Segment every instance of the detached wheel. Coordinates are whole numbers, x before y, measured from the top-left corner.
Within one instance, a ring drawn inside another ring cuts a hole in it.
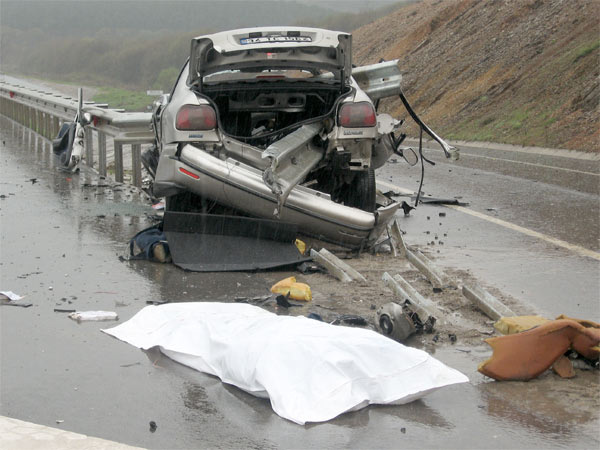
[[[368,212],[374,212],[376,208],[376,191],[375,174],[373,168],[367,169],[369,170],[357,172],[347,189],[347,194],[345,204],[349,206],[355,207]]]

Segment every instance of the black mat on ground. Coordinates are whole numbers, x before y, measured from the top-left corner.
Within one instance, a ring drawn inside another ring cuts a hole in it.
[[[294,265],[311,259],[301,255],[294,244],[297,231],[296,225],[280,221],[233,216],[171,212],[164,213],[164,224],[163,229],[168,241],[173,263],[185,270],[201,272],[240,271],[263,269]]]

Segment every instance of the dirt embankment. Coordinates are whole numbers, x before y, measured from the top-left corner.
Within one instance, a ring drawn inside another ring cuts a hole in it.
[[[409,100],[430,126],[447,138],[564,148],[600,152],[600,3],[596,0],[447,0],[426,0],[407,6],[354,32],[354,64],[361,65],[399,58],[403,77],[403,89]],[[386,100],[384,108],[397,115],[407,116],[399,100]],[[416,136],[416,127],[410,133]]]

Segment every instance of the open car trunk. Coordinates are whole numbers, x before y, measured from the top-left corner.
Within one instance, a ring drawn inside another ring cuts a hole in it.
[[[249,83],[216,84],[204,87],[203,94],[209,97],[217,107],[221,130],[230,136],[264,148],[304,123],[321,120],[332,114],[335,103],[340,96],[340,87],[335,85],[277,80]]]

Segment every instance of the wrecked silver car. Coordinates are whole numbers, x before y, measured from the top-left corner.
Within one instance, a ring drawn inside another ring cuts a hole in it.
[[[275,218],[296,224],[300,232],[328,241],[356,248],[372,243],[381,233],[398,208],[397,202],[377,210],[374,170],[382,166],[394,151],[398,152],[402,138],[394,136],[401,123],[386,114],[377,114],[376,106],[381,98],[400,95],[400,74],[396,61],[356,68],[351,67],[351,34],[318,29],[294,27],[270,27],[235,30],[193,38],[189,59],[183,68],[170,95],[164,95],[154,104],[153,123],[156,136],[155,167],[150,170],[155,177],[153,189],[157,197],[166,197],[166,211],[208,212],[216,204],[231,208],[240,213],[261,218]]]

